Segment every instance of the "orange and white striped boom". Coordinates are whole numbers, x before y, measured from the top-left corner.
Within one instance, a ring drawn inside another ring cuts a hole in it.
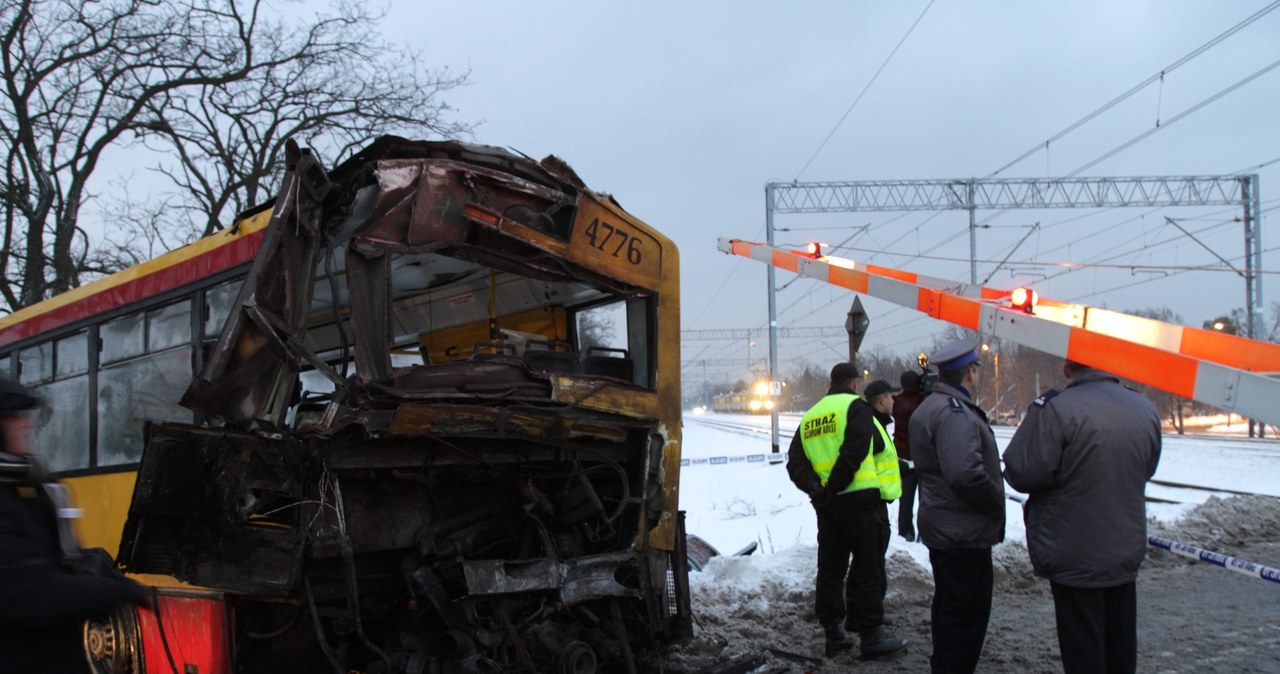
[[[738,255],[928,314],[935,318],[1087,365],[1165,391],[1270,424],[1280,424],[1280,347],[1276,344],[1134,316],[1089,306],[1041,299],[1033,315],[1011,307],[1009,297],[1012,291],[983,287],[835,257],[819,256],[741,240],[719,238],[718,249],[727,254]]]

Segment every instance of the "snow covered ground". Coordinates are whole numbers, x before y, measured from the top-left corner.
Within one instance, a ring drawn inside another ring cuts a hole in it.
[[[671,669],[693,671],[708,661],[680,657],[720,649],[712,661],[769,645],[812,656],[820,649],[811,606],[816,547],[815,517],[806,497],[790,483],[783,464],[760,459],[770,452],[769,417],[687,413],[685,418],[680,498],[688,532],[704,539],[724,554],[691,578],[699,630],[694,646],[677,655]],[[1234,491],[1280,497],[1280,441],[1227,437],[1167,435],[1155,480],[1173,485],[1149,484],[1148,495],[1177,503],[1148,505],[1154,531],[1203,547],[1228,546],[1222,551],[1270,567],[1280,567],[1280,498],[1231,497]],[[996,549],[998,599],[981,671],[1060,671],[1047,583],[1033,577],[1025,550],[1025,532],[1020,504],[1008,501],[1006,542]],[[1239,662],[1252,662],[1252,648],[1266,660],[1249,671],[1280,672],[1280,638],[1273,627],[1280,618],[1280,586],[1161,552],[1152,555],[1143,573],[1164,573],[1157,589],[1140,579],[1140,601],[1157,599],[1161,592],[1195,591],[1205,583],[1226,588],[1212,592],[1218,600],[1234,592],[1259,608],[1242,606],[1244,623],[1265,626],[1265,637],[1248,636],[1235,659],[1200,661],[1188,669],[1152,658],[1181,658],[1178,646],[1157,644],[1140,654],[1140,671],[1239,671]],[[860,662],[860,672],[927,667],[928,641],[927,606],[932,587],[926,547],[897,537],[895,503],[889,512],[894,531],[887,556],[890,581],[888,606],[900,605],[907,613],[898,631],[912,640],[914,654],[883,670]],[[1140,607],[1140,623],[1152,632],[1139,641],[1175,640],[1183,628],[1194,629],[1196,598],[1187,597],[1189,615],[1179,620],[1174,610],[1149,623]],[[784,455],[800,415],[781,416],[779,442]],[[994,429],[1001,452],[1013,435],[1013,427]],[[752,557],[727,557],[754,542],[759,548]],[[1213,487],[1221,493],[1182,488],[1179,484]],[[1184,566],[1197,566],[1195,578],[1177,572]],[[1224,605],[1220,610],[1230,616],[1236,609]],[[843,671],[835,663],[822,671]],[[1014,634],[999,634],[1002,623]],[[1025,652],[1025,662],[1009,653]],[[1032,622],[1037,630],[1021,629]],[[1270,556],[1253,560],[1248,554]]]
[[[756,541],[762,553],[781,552],[800,545],[814,545],[816,533],[814,515],[807,498],[790,483],[783,464],[745,459],[770,453],[770,420],[766,415],[686,414],[683,438],[683,457],[690,462],[681,471],[680,508],[686,511],[686,531],[706,540],[724,554],[730,554]],[[1165,435],[1156,481],[1216,487],[1225,498],[1232,490],[1280,497],[1280,440],[1222,437]],[[1212,494],[1152,484],[1148,486],[1148,495],[1170,500],[1191,501],[1187,505],[1151,504],[1148,515],[1171,522],[1195,504],[1205,500]],[[1020,505],[1008,502],[1007,540],[1026,541]],[[927,552],[920,543],[908,543],[895,535],[888,554],[902,549],[927,567]],[[801,415],[780,415],[780,449],[784,455]],[[1011,427],[994,427],[997,442],[1002,453],[1015,429]],[[738,431],[708,424],[741,424],[754,429]],[[890,505],[890,522],[897,524],[897,503]],[[725,463],[710,463],[712,457],[730,457]]]

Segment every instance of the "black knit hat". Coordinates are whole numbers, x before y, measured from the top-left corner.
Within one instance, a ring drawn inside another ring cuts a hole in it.
[[[0,415],[30,410],[40,405],[40,400],[28,388],[17,382],[6,378],[0,378]]]
[[[871,399],[886,393],[891,393],[895,394],[903,390],[894,386],[887,381],[882,379],[878,379],[869,383],[865,388],[863,394],[865,398]]]
[[[858,377],[858,373],[857,369],[853,364],[846,362],[842,362],[837,364],[832,368],[830,376],[830,381],[834,384],[850,381]]]

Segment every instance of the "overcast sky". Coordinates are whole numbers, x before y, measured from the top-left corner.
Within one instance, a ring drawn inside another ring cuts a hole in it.
[[[393,5],[384,25],[387,39],[421,49],[430,64],[471,70],[471,85],[447,97],[460,118],[481,122],[473,141],[565,158],[592,188],[612,193],[629,211],[671,236],[681,248],[684,330],[764,327],[767,317],[765,266],[716,251],[718,236],[765,240],[764,184],[772,180],[856,180],[984,177],[1268,6],[1269,2],[1078,1],[1074,2],[734,2],[401,2]],[[1161,123],[1159,132],[1083,172],[1083,176],[1218,175],[1260,167],[1265,270],[1275,270],[1280,238],[1272,230],[1280,187],[1280,140],[1280,67],[1211,102],[1207,99],[1276,63],[1280,56],[1280,10],[1268,13],[1106,113],[1001,174],[1007,177],[1066,176]],[[1054,262],[1181,267],[1216,263],[1215,253],[1243,269],[1243,232],[1238,209],[1222,208],[979,212],[978,279],[983,280],[1006,255],[1011,262],[987,283],[1001,288],[1031,283],[1044,296],[1122,310],[1167,306],[1192,326],[1244,304],[1244,281],[1231,272],[1089,268],[1063,275]],[[778,216],[779,243],[848,242],[842,256],[958,280],[969,280],[967,213],[849,214]],[[851,294],[779,271],[780,327],[841,326]],[[873,319],[865,347],[914,352],[927,347],[944,325],[893,304],[863,299]],[[803,357],[825,367],[845,353],[840,339],[782,341],[789,364]],[[685,342],[684,358],[747,359],[746,342]],[[1264,305],[1280,301],[1280,283],[1264,275]],[[1212,252],[1165,221],[1176,218]],[[1204,107],[1172,123],[1168,121],[1198,104]],[[1035,222],[1040,227],[1013,250]],[[762,339],[751,358],[766,353]]]

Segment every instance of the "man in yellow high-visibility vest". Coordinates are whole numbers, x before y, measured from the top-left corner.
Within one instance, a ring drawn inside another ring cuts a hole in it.
[[[861,639],[860,650],[863,658],[883,657],[904,650],[908,643],[885,633],[883,603],[887,585],[883,560],[890,530],[885,502],[898,497],[901,487],[893,443],[876,413],[887,419],[887,410],[877,410],[873,403],[884,397],[890,407],[893,388],[883,380],[870,383],[862,397],[854,392],[857,370],[851,363],[838,363],[831,371],[830,391],[804,415],[789,448],[787,467],[792,482],[809,496],[817,513],[818,551],[815,608],[818,620],[824,628],[826,657],[832,657],[853,647],[844,630],[857,631]]]

